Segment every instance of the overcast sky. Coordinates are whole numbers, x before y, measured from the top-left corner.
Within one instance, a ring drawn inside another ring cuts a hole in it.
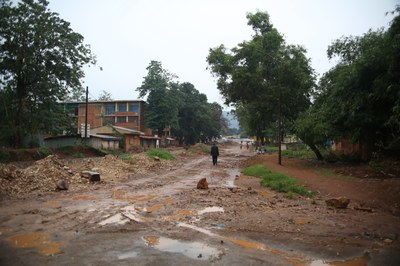
[[[326,50],[333,40],[347,35],[360,36],[370,29],[387,28],[393,16],[386,16],[385,12],[394,10],[396,5],[400,5],[400,0],[239,0],[81,0],[50,0],[50,10],[58,13],[62,19],[70,22],[73,30],[83,35],[86,43],[91,45],[92,51],[97,57],[98,66],[86,69],[85,86],[89,86],[90,98],[97,98],[102,90],[109,92],[115,100],[138,99],[138,93],[134,90],[141,85],[147,73],[146,68],[152,60],[161,61],[163,68],[177,75],[179,82],[190,82],[202,93],[206,94],[209,102],[217,102],[222,105],[223,99],[216,87],[216,82],[207,68],[206,58],[210,49],[222,44],[231,49],[242,41],[251,39],[253,31],[247,24],[246,13],[254,13],[258,10],[269,12],[270,20],[280,33],[284,34],[287,44],[301,45],[307,49],[307,55],[312,61],[312,66],[319,75],[327,71],[334,64],[327,59]],[[99,66],[104,70],[100,71]]]

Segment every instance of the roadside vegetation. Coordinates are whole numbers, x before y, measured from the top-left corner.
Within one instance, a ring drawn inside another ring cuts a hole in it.
[[[159,149],[152,149],[148,151],[147,150],[147,154],[150,159],[154,159],[155,155],[156,156],[160,159],[167,160],[173,160],[177,158],[167,150]]]
[[[243,169],[244,175],[260,177],[261,179],[261,185],[267,187],[271,188],[273,190],[280,192],[287,193],[289,198],[293,198],[295,193],[307,197],[313,197],[318,193],[314,191],[309,191],[306,187],[297,183],[296,179],[287,175],[277,172],[273,172],[269,169],[263,165],[257,164],[259,165],[254,165]]]

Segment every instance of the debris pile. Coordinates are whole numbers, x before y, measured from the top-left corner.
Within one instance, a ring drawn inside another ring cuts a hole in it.
[[[37,161],[32,165],[26,168],[19,168],[12,164],[0,164],[0,194],[16,197],[31,192],[44,192],[60,190],[66,190],[77,187],[87,186],[90,179],[81,177],[84,171],[96,172],[102,176],[102,182],[107,180],[107,178],[126,178],[132,174],[142,174],[159,169],[171,168],[177,162],[161,160],[159,161],[150,160],[145,153],[133,156],[127,161],[112,155],[107,155],[101,158],[91,158],[68,161],[61,160],[55,155],[51,155],[41,160]]]
[[[0,165],[0,191],[8,195],[14,196],[34,191],[41,192],[54,191],[57,187],[60,181],[63,180],[71,182],[73,173],[68,167],[64,166],[62,162],[55,155],[51,155],[41,160],[37,161],[31,166],[24,169],[20,169],[13,165]],[[63,187],[66,187],[64,183]]]

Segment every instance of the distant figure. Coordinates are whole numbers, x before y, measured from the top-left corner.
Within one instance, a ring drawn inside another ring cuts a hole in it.
[[[246,146],[248,150],[249,148],[249,142],[247,140]]]
[[[215,143],[214,142],[211,148],[211,152],[212,160],[214,166],[217,165],[217,162],[219,154],[219,150]]]
[[[240,149],[242,149],[243,140],[242,142],[241,140],[240,145]]]

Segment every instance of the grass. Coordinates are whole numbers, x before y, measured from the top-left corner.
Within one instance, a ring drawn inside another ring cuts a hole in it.
[[[123,160],[125,161],[129,161],[133,159],[132,158],[131,155],[124,153],[123,153],[118,156],[118,157]]]
[[[269,187],[273,190],[280,192],[287,193],[289,198],[293,198],[295,193],[303,196],[312,197],[316,195],[316,191],[310,191],[304,186],[297,183],[296,179],[287,175],[277,172],[273,172],[267,168],[263,165],[254,165],[244,169],[243,172],[245,175],[261,177],[261,185],[264,186]]]
[[[174,160],[175,158],[175,156],[168,151],[167,150],[159,149],[152,149],[148,151],[147,150],[147,154],[150,159],[154,159],[155,155],[156,156],[161,159],[168,160]]]

